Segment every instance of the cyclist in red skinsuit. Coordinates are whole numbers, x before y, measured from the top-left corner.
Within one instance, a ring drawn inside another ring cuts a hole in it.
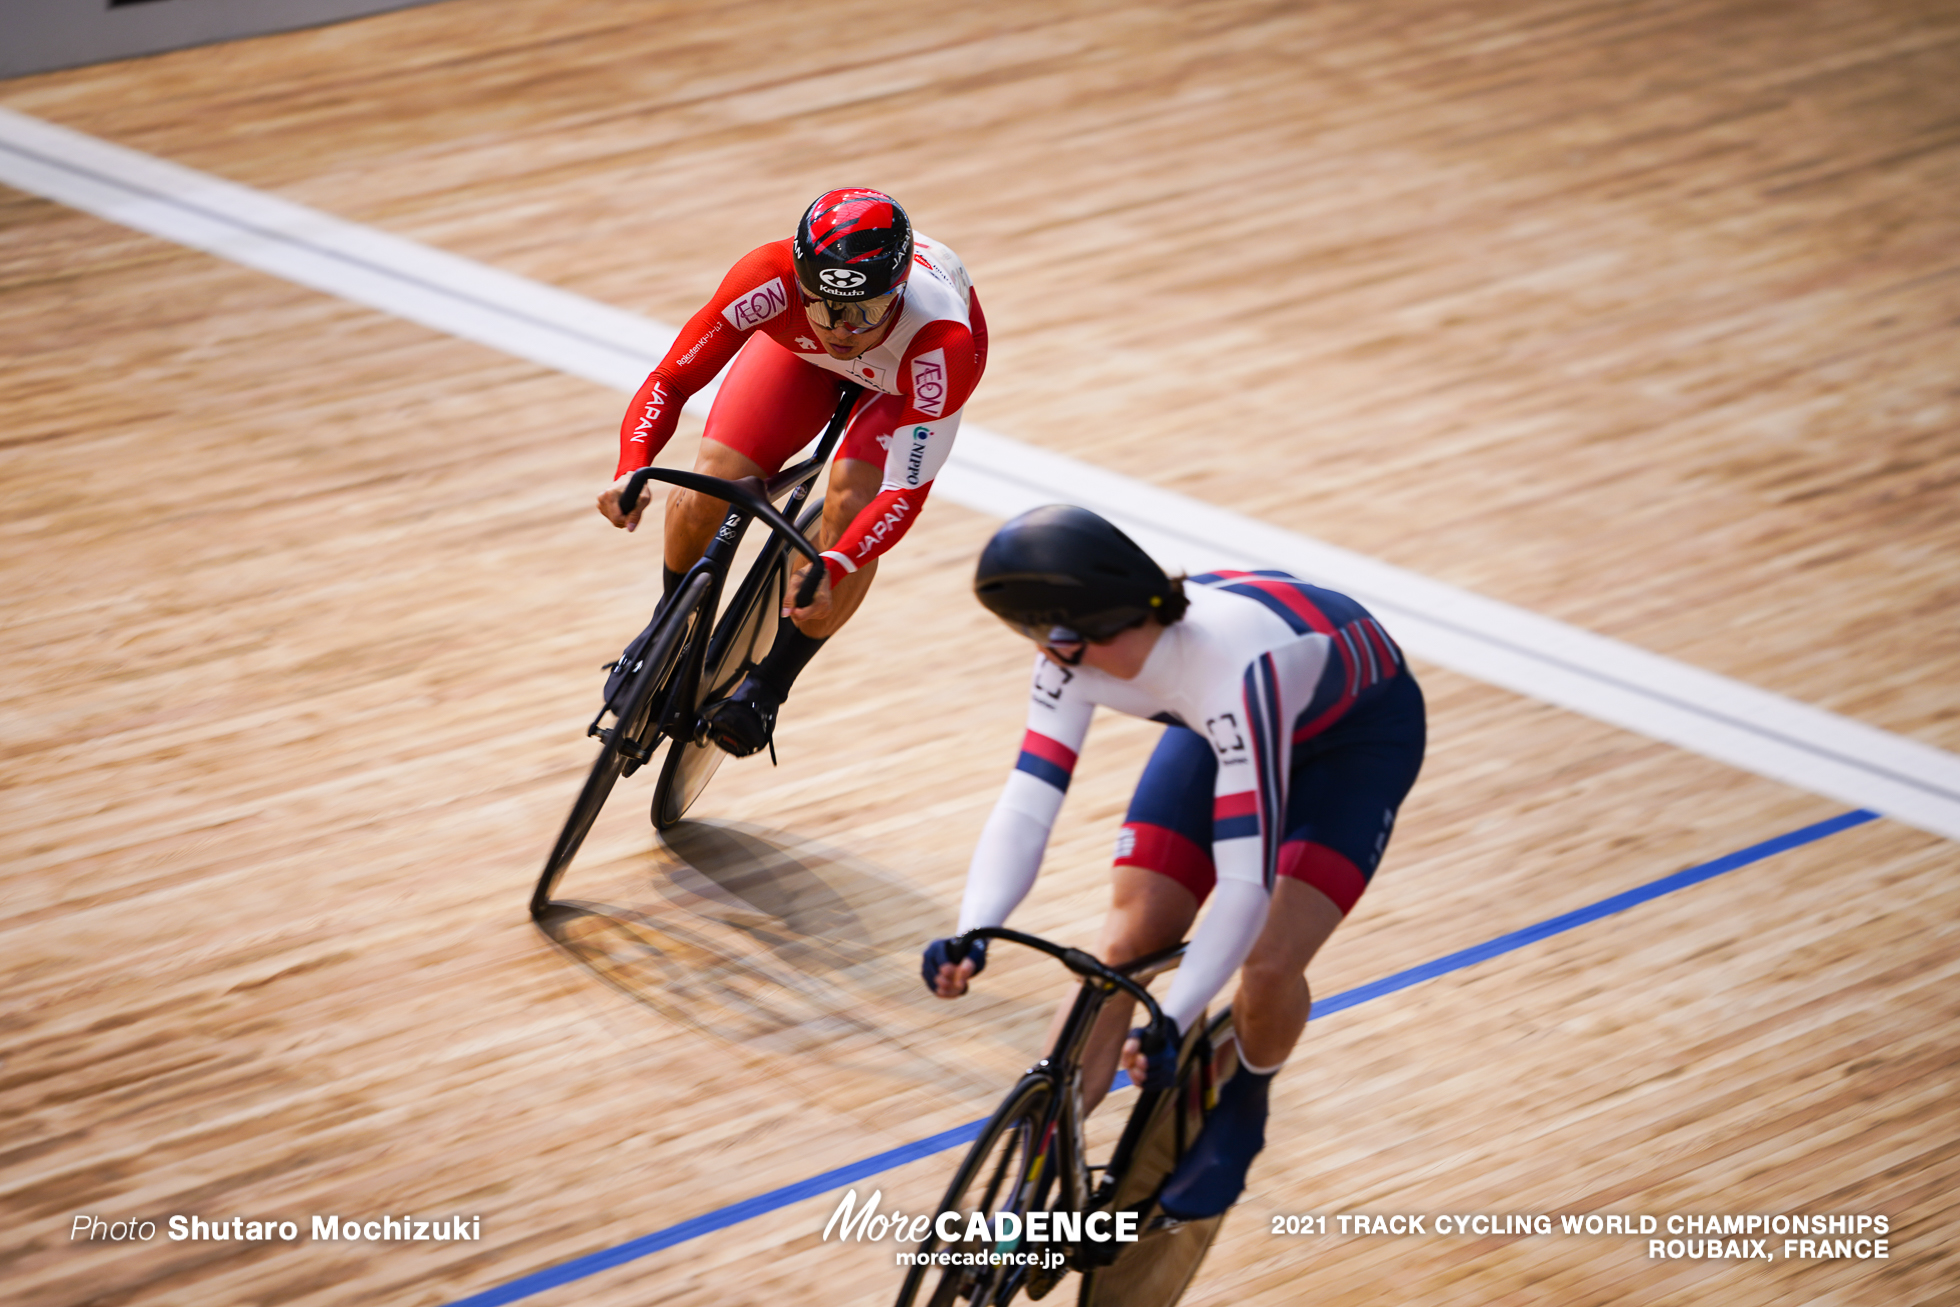
[[[964,404],[985,368],[987,337],[981,308],[957,254],[913,230],[901,206],[880,191],[840,190],[821,195],[804,214],[795,237],[761,246],[738,261],[643,384],[622,420],[616,482],[598,497],[598,509],[613,525],[633,531],[651,500],[650,486],[634,506],[620,503],[626,477],[651,461],[674,433],[682,405],[733,360],[708,417],[694,470],[723,478],[772,475],[817,434],[834,409],[845,378],[873,392],[858,402],[831,468],[820,535],[826,575],[813,603],[785,615],[769,654],[730,698],[707,708],[712,738],[728,752],[744,757],[769,743],[777,708],[820,644],[844,624],[864,597],[880,556],[904,535],[918,515],[955,438]],[[667,588],[700,557],[727,512],[725,502],[676,488],[667,499],[664,558]]]

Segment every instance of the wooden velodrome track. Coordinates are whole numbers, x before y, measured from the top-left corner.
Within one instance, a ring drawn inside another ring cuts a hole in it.
[[[957,1008],[918,991],[916,947],[950,925],[968,850],[1019,739],[1026,654],[965,596],[988,517],[936,501],[785,712],[781,766],[731,764],[671,848],[644,824],[645,782],[628,782],[560,893],[597,906],[554,947],[523,915],[529,884],[587,763],[597,672],[651,602],[656,537],[614,534],[589,508],[613,464],[618,394],[4,187],[0,187],[5,922],[0,924],[0,1285],[16,1304],[449,1303],[977,1118],[1033,1053],[1057,976],[1010,956]],[[455,0],[341,26],[0,83],[1,105],[668,322],[680,322],[738,253],[786,233],[807,198],[837,183],[887,186],[973,269],[994,333],[975,422],[1937,746],[1960,751],[1960,208],[1960,13],[1939,3],[1499,3],[891,6]],[[1316,1023],[1279,1085],[1272,1143],[1189,1303],[1955,1303],[1960,893],[1953,841],[1880,819]],[[1324,997],[1843,812],[1848,806],[1424,664],[1432,750],[1383,872],[1313,973]],[[835,1189],[525,1299],[542,1304],[881,1302],[897,1287],[890,1247],[821,1241]],[[1884,1213],[1888,1260],[1660,1261],[1626,1236],[1272,1236],[1274,1214]],[[1102,909],[1108,842],[1154,728],[1106,720],[1085,757],[1043,882],[1015,924],[1086,942]],[[481,1216],[475,1244],[72,1242],[82,1213],[110,1219]],[[945,1152],[857,1184],[913,1211],[933,1201],[958,1153]]]

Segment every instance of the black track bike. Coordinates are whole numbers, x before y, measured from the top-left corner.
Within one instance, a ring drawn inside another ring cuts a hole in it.
[[[545,863],[529,905],[534,919],[547,911],[553,889],[575,856],[618,780],[652,763],[662,743],[671,742],[660,767],[650,812],[654,826],[664,831],[678,823],[705,788],[725,754],[708,740],[701,708],[729,694],[770,649],[796,562],[792,550],[815,563],[795,599],[799,608],[813,599],[823,575],[819,549],[806,537],[820,519],[823,503],[809,499],[863,389],[847,383],[831,420],[810,457],[768,479],[724,480],[689,471],[648,467],[635,472],[622,493],[622,503],[635,503],[648,479],[668,482],[729,502],[729,511],[701,559],[683,576],[612,671],[607,700],[586,731],[603,745]],[[725,604],[724,597],[742,536],[756,519],[773,533]]]
[[[1081,1058],[1097,1017],[1113,995],[1127,993],[1146,1008],[1153,1037],[1162,1038],[1170,1025],[1144,985],[1182,959],[1183,944],[1121,967],[1108,967],[1090,954],[1005,928],[981,928],[962,936],[953,949],[962,956],[966,941],[996,938],[1048,953],[1083,980],[1054,1048],[1016,1083],[970,1148],[936,1211],[958,1215],[945,1225],[960,1237],[942,1238],[936,1213],[933,1233],[917,1246],[896,1307],[1004,1307],[1019,1295],[1044,1299],[1071,1271],[1079,1276],[1078,1307],[1172,1307],[1188,1287],[1225,1217],[1183,1222],[1164,1216],[1157,1195],[1215,1104],[1218,1089],[1239,1065],[1229,1010],[1194,1025],[1181,1050],[1174,1089],[1141,1092],[1107,1161],[1092,1162],[1084,1137]],[[1138,1236],[1132,1241],[1089,1238],[1092,1216],[1106,1235],[1124,1218]],[[964,1237],[975,1211],[987,1216],[988,1239]],[[1047,1241],[1029,1239],[1029,1216],[1041,1213]],[[1020,1234],[1003,1239],[1002,1213],[1016,1216]]]

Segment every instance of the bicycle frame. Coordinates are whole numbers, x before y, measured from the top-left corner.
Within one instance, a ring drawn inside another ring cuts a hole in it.
[[[713,615],[724,611],[721,601],[728,574],[749,521],[759,517],[775,534],[758,565],[751,569],[728,612],[744,612],[755,588],[767,584],[778,550],[794,547],[815,565],[796,598],[799,608],[812,600],[824,574],[820,551],[793,524],[840,439],[863,388],[847,384],[824,432],[811,456],[763,481],[755,477],[728,480],[686,470],[648,467],[634,471],[621,495],[621,504],[635,504],[649,479],[676,485],[729,502],[729,511],[701,557],[674,586],[677,594],[699,573],[710,577],[704,611]],[[697,723],[674,721],[676,711],[691,711],[702,668],[716,664],[735,635],[734,622],[717,622],[707,641],[693,640],[675,686],[683,692],[670,695],[659,724],[663,736],[676,734],[674,727],[683,727],[691,739]],[[650,761],[651,753],[634,746],[628,751],[642,763]],[[772,502],[788,494],[781,510]]]
[[[613,665],[619,682],[608,685],[605,701],[585,732],[604,743],[541,871],[531,901],[532,917],[541,920],[557,881],[573,860],[617,781],[651,762],[661,741],[684,730],[688,738],[669,754],[670,763],[683,758],[685,748],[696,748],[700,682],[705,665],[719,667],[743,627],[762,625],[763,587],[774,583],[790,547],[816,562],[798,596],[798,606],[807,606],[823,576],[820,552],[793,523],[836,446],[862,388],[847,383],[812,457],[768,479],[725,480],[687,471],[645,468],[628,477],[621,502],[637,506],[649,480],[664,480],[728,502],[729,511],[704,553],[656,609],[652,621]],[[726,578],[748,521],[761,517],[773,534],[738,592],[738,603],[724,609],[721,604]],[[772,501],[787,494],[787,518]],[[696,795],[713,768],[701,773],[691,793]],[[656,787],[656,825],[664,792]],[[663,786],[669,784],[671,767],[663,766]],[[614,725],[602,726],[609,712]]]
[[[1060,1161],[1054,1180],[1068,1209],[1086,1213],[1107,1205],[1115,1195],[1118,1179],[1126,1173],[1158,1101],[1176,1090],[1142,1090],[1107,1165],[1098,1169],[1087,1161],[1082,1102],[1082,1054],[1106,1002],[1120,990],[1143,1005],[1161,1038],[1170,1023],[1143,984],[1180,962],[1186,946],[1182,943],[1114,968],[1087,953],[1003,927],[983,927],[969,932],[955,942],[955,952],[963,956],[962,942],[997,938],[1051,955],[1084,980],[1051,1050],[1026,1073],[1047,1079],[1052,1085],[1049,1111],[1043,1124],[1042,1149],[1045,1154],[1058,1136],[1068,1144],[1050,1154]],[[1087,1246],[1079,1246],[1068,1256],[1069,1269],[1082,1271],[1102,1259],[1086,1259]],[[1104,1170],[1102,1183],[1092,1188],[1090,1171]]]

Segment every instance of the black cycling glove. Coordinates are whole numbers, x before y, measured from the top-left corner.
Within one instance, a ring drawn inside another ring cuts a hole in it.
[[[1160,1038],[1150,1026],[1133,1027],[1129,1037],[1139,1040],[1146,1062],[1146,1074],[1138,1088],[1152,1090],[1167,1090],[1175,1086],[1177,1064],[1182,1041],[1175,1022],[1166,1018],[1169,1038]]]
[[[971,940],[962,958],[955,959],[952,952],[953,938],[939,938],[927,945],[922,956],[922,974],[926,988],[937,996],[937,979],[941,967],[949,965],[957,966],[961,960],[972,960],[974,975],[979,974],[985,968],[987,939]]]

